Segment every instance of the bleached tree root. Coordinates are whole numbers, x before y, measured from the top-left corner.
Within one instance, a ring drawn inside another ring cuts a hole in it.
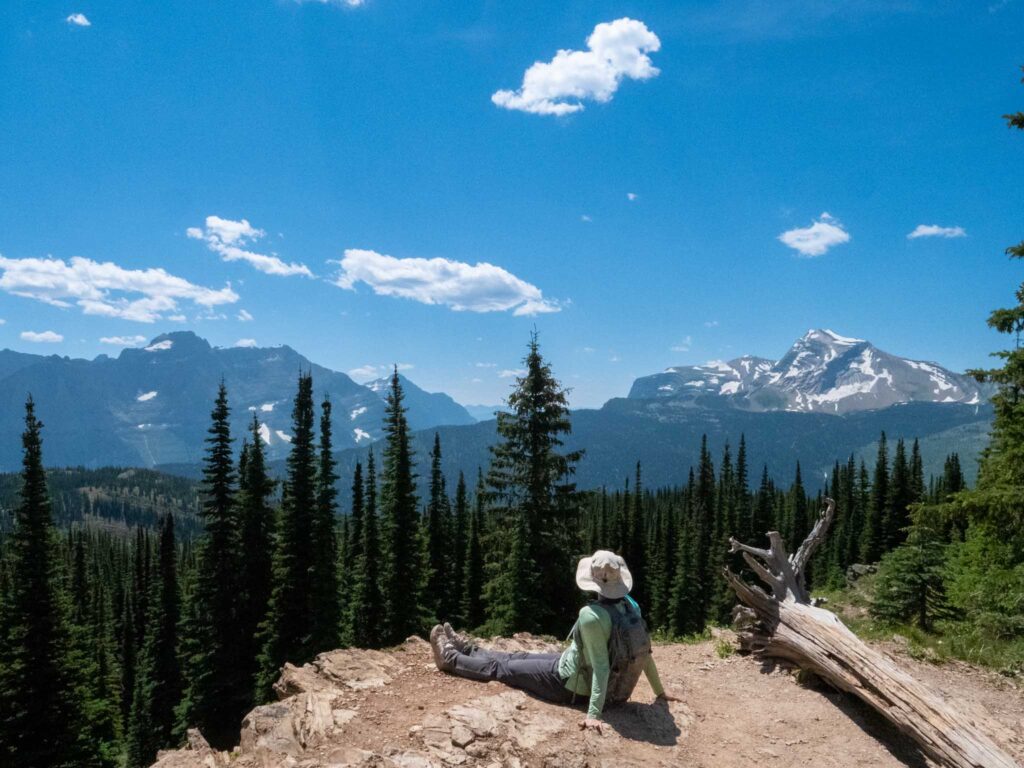
[[[727,568],[724,575],[745,607],[736,609],[736,626],[742,648],[764,658],[785,660],[813,673],[836,688],[858,697],[914,740],[923,753],[941,765],[951,768],[1020,768],[1015,760],[986,734],[1002,730],[984,717],[968,715],[898,666],[890,657],[871,648],[858,638],[831,612],[812,605],[804,583],[804,570],[814,552],[826,536],[834,514],[834,501],[826,498],[826,507],[810,534],[793,556],[789,556],[778,532],[769,533],[770,548],[761,550],[730,539],[732,552],[742,552],[747,565],[769,586],[770,592],[750,584]]]

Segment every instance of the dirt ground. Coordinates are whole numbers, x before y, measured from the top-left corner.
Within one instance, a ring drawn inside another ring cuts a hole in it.
[[[347,766],[396,766],[407,768],[458,765],[500,768],[630,768],[642,766],[691,766],[695,768],[736,768],[756,765],[838,767],[927,766],[910,741],[899,736],[882,718],[850,698],[821,685],[801,683],[791,671],[765,669],[760,662],[737,654],[719,658],[714,640],[693,645],[657,645],[655,655],[665,687],[684,701],[661,705],[643,679],[630,705],[606,712],[607,734],[579,731],[583,710],[547,704],[494,683],[480,684],[444,675],[433,668],[427,643],[412,640],[393,652],[337,651],[300,670],[286,671],[280,690],[290,696],[282,703],[258,709],[243,723],[242,749],[222,764],[233,766],[335,768]],[[885,648],[914,674],[944,692],[956,706],[985,709],[1006,729],[996,736],[1020,761],[1024,761],[1024,691],[1011,680],[959,663],[931,666],[907,658],[896,643]],[[176,752],[157,764],[162,768],[213,764],[209,761],[189,763]],[[524,638],[501,643],[510,649],[539,647],[538,640]]]

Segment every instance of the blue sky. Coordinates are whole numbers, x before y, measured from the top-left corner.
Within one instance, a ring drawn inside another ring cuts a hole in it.
[[[1021,272],[1002,252],[1023,237],[1020,182],[1024,138],[1007,129],[999,115],[1023,108],[1024,2],[835,2],[428,2],[385,0],[116,3],[40,1],[0,8],[0,319],[0,347],[84,357],[119,351],[108,342],[191,328],[215,344],[289,344],[321,364],[347,371],[404,363],[412,380],[468,403],[495,403],[505,394],[534,325],[557,374],[585,407],[626,392],[632,379],[672,365],[751,353],[776,358],[810,326],[870,339],[885,350],[961,369],[982,364],[1001,341],[983,326],[989,309],[1010,302]],[[907,238],[920,225],[940,228],[935,235]]]

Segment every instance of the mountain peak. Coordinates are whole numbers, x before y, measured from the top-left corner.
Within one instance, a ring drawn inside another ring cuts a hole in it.
[[[840,414],[855,411],[878,409],[901,403],[920,402],[978,404],[989,394],[970,378],[947,370],[936,364],[909,360],[884,352],[865,340],[841,335],[830,329],[810,329],[776,362],[745,356],[728,362],[716,361],[694,366],[676,366],[663,373],[637,379],[630,393],[631,398],[670,398],[710,404],[707,396],[722,398],[725,403],[739,409],[764,411],[783,410]]]
[[[191,331],[176,331],[161,334],[152,339],[149,344],[142,348],[144,352],[161,352],[173,350],[177,353],[209,352],[212,348],[208,341]]]
[[[846,346],[858,344],[867,343],[865,340],[861,339],[843,336],[830,329],[827,328],[823,329],[809,329],[801,339],[801,341],[816,341]]]

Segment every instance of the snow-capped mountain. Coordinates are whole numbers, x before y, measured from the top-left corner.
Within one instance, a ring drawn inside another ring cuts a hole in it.
[[[271,459],[286,457],[292,437],[292,405],[299,371],[311,371],[317,407],[325,395],[331,399],[334,443],[338,449],[366,446],[380,437],[385,403],[381,393],[353,381],[348,375],[317,365],[288,346],[265,348],[216,348],[192,332],[179,332],[157,336],[146,347],[125,349],[115,358],[102,355],[93,360],[0,352],[0,469],[18,467],[24,400],[30,392],[46,425],[47,461],[55,465],[107,465],[148,466],[183,463],[194,464],[201,460],[213,399],[222,378],[228,387],[232,433],[239,445],[256,417],[259,435]],[[427,429],[441,425],[474,423],[474,419],[447,395],[427,393],[403,377],[409,420],[414,429]]]
[[[702,365],[672,367],[662,373],[636,379],[628,397],[635,399],[671,398],[699,405],[727,405],[744,410],[817,412],[840,414],[862,410],[875,410],[902,403],[915,402],[979,404],[990,396],[990,391],[965,375],[954,373],[933,362],[905,359],[880,350],[865,340],[842,336],[830,330],[811,330],[796,342],[778,362],[748,356],[729,361],[713,361]]]

